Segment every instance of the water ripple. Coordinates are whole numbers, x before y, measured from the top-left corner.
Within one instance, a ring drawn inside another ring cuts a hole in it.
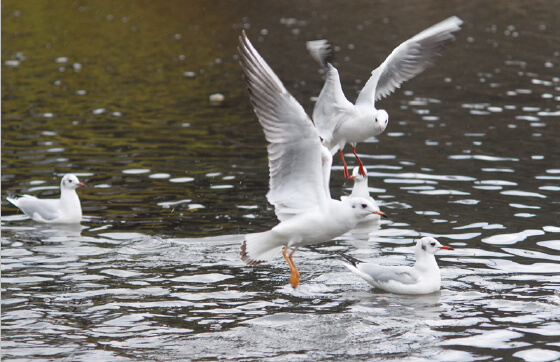
[[[269,2],[252,2],[252,7],[218,6],[206,12],[203,6],[179,6],[175,3],[143,2],[141,6],[95,2],[35,6],[33,2],[2,1],[3,96],[2,101],[2,185],[5,190],[56,198],[62,173],[75,172],[89,187],[78,190],[85,215],[81,226],[43,225],[31,221],[5,200],[2,204],[2,360],[142,361],[147,360],[401,360],[405,361],[550,360],[559,359],[560,251],[558,216],[558,90],[557,53],[549,51],[557,14],[544,3],[513,0],[511,6],[540,16],[520,17],[499,2],[461,3],[461,9],[478,20],[464,27],[436,65],[383,102],[392,118],[387,132],[357,145],[369,172],[370,190],[390,219],[375,228],[356,229],[330,242],[299,249],[293,258],[301,273],[301,285],[296,291],[289,285],[289,267],[281,256],[268,263],[249,268],[238,258],[244,234],[268,230],[278,223],[268,200],[267,144],[247,97],[233,42],[226,35],[244,30],[275,63],[271,65],[307,111],[323,85],[313,61],[301,61],[304,39],[338,30],[338,53],[345,92],[356,95],[370,72],[368,54],[386,54],[396,43],[371,42],[366,34],[386,31],[397,39],[406,39],[427,24],[409,20],[394,26],[392,18],[415,19],[408,6],[393,7],[391,18],[370,19],[363,14],[384,14],[384,2],[363,2],[358,12],[352,7],[321,6],[312,2],[303,7],[277,5],[272,13]],[[456,248],[436,255],[442,276],[442,291],[425,296],[401,296],[378,290],[349,272],[337,254],[350,253],[361,259],[395,265],[413,265],[414,240],[431,234]],[[333,198],[348,194],[353,183],[344,180],[340,159],[335,156],[331,181]],[[430,0],[413,8],[428,18],[441,18],[441,7]],[[219,108],[207,103],[211,94],[223,95]],[[349,146],[345,148],[350,168],[357,164]]]
[[[524,240],[529,237],[539,235],[543,235],[545,231],[539,230],[524,230],[524,231],[516,233],[502,234],[498,234],[482,239],[482,242],[495,245],[511,245]]]

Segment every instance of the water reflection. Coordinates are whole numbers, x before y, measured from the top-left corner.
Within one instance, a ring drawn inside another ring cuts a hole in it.
[[[521,328],[529,328],[537,320],[553,323],[558,303],[551,294],[538,291],[539,280],[551,284],[550,273],[559,273],[541,262],[551,254],[517,253],[507,248],[498,253],[476,248],[456,248],[457,255],[441,257],[443,288],[441,292],[423,296],[400,296],[375,290],[352,276],[333,255],[338,252],[358,249],[358,254],[382,257],[393,263],[408,263],[401,257],[409,254],[415,231],[407,232],[402,250],[394,247],[394,231],[381,229],[374,242],[355,241],[349,236],[340,242],[302,251],[297,263],[307,276],[301,287],[294,291],[288,284],[284,265],[280,261],[268,267],[251,269],[242,266],[237,257],[241,236],[227,236],[202,239],[160,239],[136,233],[99,232],[95,237],[81,237],[79,241],[57,236],[27,245],[4,245],[4,305],[12,310],[5,313],[6,331],[33,327],[41,335],[57,331],[62,321],[75,319],[75,310],[64,312],[63,306],[72,305],[96,325],[90,329],[74,329],[75,337],[94,338],[119,350],[142,347],[148,354],[159,347],[171,350],[175,358],[186,358],[187,351],[196,351],[203,359],[221,356],[236,341],[265,347],[273,356],[305,352],[307,344],[314,343],[329,355],[352,340],[354,354],[375,342],[377,353],[403,353],[426,357],[425,348],[432,348],[434,337],[441,345],[466,346],[469,342],[481,349],[487,348],[484,335],[506,349],[518,349],[519,344],[530,346],[528,342],[509,344],[508,329],[486,329],[490,324],[505,325],[512,321]],[[25,313],[15,312],[32,301],[59,311],[55,319],[39,312]],[[533,270],[524,270],[510,260],[514,256],[537,261]],[[248,356],[269,356],[259,348],[245,350]],[[519,283],[507,276],[519,275],[537,273]],[[30,295],[20,290],[42,285]],[[519,331],[512,340],[525,340],[523,331]],[[63,350],[76,351],[70,339]],[[34,235],[47,235],[51,230],[35,230]],[[308,358],[316,356],[314,349],[303,353]],[[41,353],[51,353],[50,349],[37,347]],[[463,330],[473,337],[459,337]],[[54,283],[64,287],[49,287],[47,283]],[[493,300],[498,291],[503,298]],[[116,336],[125,337],[117,344]],[[24,248],[25,253],[13,251]],[[207,347],[210,340],[214,348]]]

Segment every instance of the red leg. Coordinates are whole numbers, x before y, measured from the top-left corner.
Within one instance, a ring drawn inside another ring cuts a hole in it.
[[[359,174],[360,174],[365,177],[366,175],[365,171],[363,167],[363,163],[362,162],[356,153],[356,150],[354,146],[353,148],[353,152],[355,156],[358,161],[359,165]]]
[[[344,175],[346,179],[348,179],[350,178],[350,174],[349,174],[347,165],[344,158],[343,151],[341,148],[339,153],[344,166]]]

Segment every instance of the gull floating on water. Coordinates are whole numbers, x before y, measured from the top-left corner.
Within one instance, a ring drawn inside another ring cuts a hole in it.
[[[269,231],[245,235],[240,254],[243,262],[252,266],[269,261],[283,249],[283,256],[289,265],[291,274],[290,283],[294,288],[298,287],[300,276],[292,258],[295,252],[299,247],[328,241],[349,231],[364,217],[373,213],[379,213],[371,202],[364,198],[350,198],[345,202],[331,199],[329,189],[329,179],[332,157],[326,148],[322,145],[317,130],[303,108],[287,90],[279,79],[253,46],[243,31],[240,41],[239,53],[251,101],[258,119],[263,128],[267,140],[270,178],[267,199],[274,207],[281,222]],[[289,249],[293,249],[288,256]]]
[[[58,223],[65,224],[80,223],[82,216],[81,204],[78,196],[76,192],[76,188],[85,186],[74,174],[67,174],[62,178],[60,186],[61,194],[60,199],[40,199],[34,196],[28,195],[16,195],[12,194],[7,197],[7,200],[26,214],[34,221],[45,223]]]
[[[338,72],[334,66],[321,58],[329,54],[327,45],[323,42],[308,43],[308,48],[315,59],[319,58],[322,65],[327,64],[325,83],[315,105],[312,118],[325,145],[334,156],[338,149],[344,166],[344,173],[346,178],[350,177],[343,154],[343,147],[350,142],[354,154],[359,164],[361,174],[365,175],[363,165],[356,152],[357,143],[381,134],[386,128],[388,123],[388,113],[382,109],[376,109],[375,102],[391,94],[404,82],[419,74],[432,64],[439,52],[444,48],[446,44],[455,39],[453,33],[458,31],[463,21],[457,17],[453,16],[421,32],[415,36],[399,45],[372,74],[360,93],[354,105],[348,101],[343,92]]]
[[[416,261],[414,267],[406,266],[389,266],[363,262],[345,254],[339,254],[345,259],[347,268],[373,286],[397,294],[428,294],[439,290],[441,285],[441,278],[440,271],[434,255],[441,250],[453,250],[453,248],[440,244],[439,241],[432,237],[425,237],[417,241],[415,252]]]

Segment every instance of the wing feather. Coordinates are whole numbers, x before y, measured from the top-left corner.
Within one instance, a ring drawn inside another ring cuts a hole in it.
[[[364,103],[371,103],[381,99],[389,95],[399,88],[403,82],[409,80],[422,72],[428,67],[432,65],[435,59],[447,44],[455,39],[453,33],[458,31],[463,21],[455,16],[453,16],[444,20],[421,32],[398,46],[393,51],[380,66],[373,71],[372,75],[360,93],[355,104]]]
[[[243,31],[240,41],[239,52],[241,56],[241,65],[243,69],[251,101],[258,119],[263,128],[266,138],[269,143],[267,148],[268,152],[270,180],[269,184],[268,201],[275,206],[276,212],[281,220],[285,214],[296,214],[325,203],[327,199],[323,188],[322,153],[322,146],[317,130],[303,108],[285,88],[280,80],[254,47]]]
[[[404,284],[413,284],[417,283],[419,279],[419,275],[413,268],[406,266],[384,266],[371,263],[364,263],[356,265],[356,268],[363,273],[371,277],[375,282],[380,283],[396,282]]]
[[[47,221],[55,220],[59,215],[58,204],[59,200],[55,199],[46,199],[48,200],[39,199],[34,196],[26,195],[15,197],[8,197],[7,200],[17,207],[27,215],[32,218],[35,219],[39,217]]]
[[[346,99],[341,84],[339,74],[336,68],[329,63],[327,66],[326,80],[315,105],[312,118],[318,130],[319,134],[324,141],[327,147],[331,148],[335,145],[328,145],[332,142],[333,134],[339,125],[341,118],[333,116],[342,112],[350,112],[354,105]]]

